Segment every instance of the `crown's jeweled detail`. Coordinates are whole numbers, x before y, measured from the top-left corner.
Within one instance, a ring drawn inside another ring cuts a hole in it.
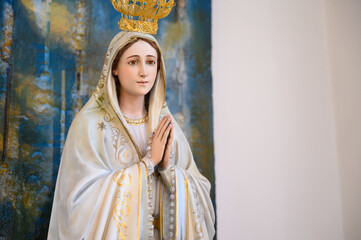
[[[118,23],[120,29],[128,31],[133,31],[152,34],[156,34],[158,29],[158,19],[166,17],[170,12],[175,5],[174,0],[111,0],[112,3],[115,9],[121,13],[121,18]]]

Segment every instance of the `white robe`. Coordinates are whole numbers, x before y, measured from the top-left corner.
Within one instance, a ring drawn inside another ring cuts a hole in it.
[[[48,239],[67,239],[71,240],[80,239],[149,239],[153,231],[152,224],[153,220],[148,208],[153,201],[155,208],[153,214],[160,214],[160,224],[159,239],[212,239],[214,235],[214,212],[211,200],[209,195],[211,186],[208,180],[200,174],[194,161],[190,147],[182,131],[174,119],[172,121],[174,125],[173,155],[172,166],[164,171],[160,171],[160,176],[154,177],[152,183],[147,177],[155,170],[144,160],[144,140],[134,140],[138,138],[132,134],[122,114],[117,101],[114,79],[111,73],[111,64],[118,51],[134,37],[146,38],[154,42],[159,46],[155,38],[147,34],[122,31],[115,36],[109,45],[100,79],[95,92],[75,118],[69,130],[61,160],[58,174],[48,235]],[[150,93],[148,115],[149,119],[145,135],[148,140],[149,133],[155,129],[162,115],[171,114],[165,102],[165,71],[163,59],[155,83]],[[154,184],[151,190],[153,197],[149,197],[149,188]]]
[[[126,123],[126,126],[129,132],[132,136],[136,145],[137,145],[140,151],[143,161],[147,161],[146,165],[150,165],[154,168],[153,163],[149,162],[149,158],[146,158],[147,150],[147,145],[146,130],[149,124],[147,123],[140,125],[133,125]],[[148,169],[148,174],[152,179],[151,183],[153,192],[151,192],[152,196],[150,199],[154,207],[153,212],[152,211],[154,217],[159,218],[160,216],[160,199],[161,181],[160,176],[155,174],[153,169]],[[155,228],[154,237],[156,240],[160,239],[159,230]],[[162,174],[168,174],[164,170]],[[131,119],[131,117],[127,116],[126,117]],[[169,178],[172,176],[168,176]]]

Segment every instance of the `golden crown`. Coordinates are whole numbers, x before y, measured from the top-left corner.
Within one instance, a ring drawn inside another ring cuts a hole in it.
[[[133,31],[152,34],[156,34],[158,29],[158,19],[166,17],[170,13],[172,9],[175,5],[174,0],[111,0],[114,7],[117,11],[121,13],[121,18],[118,23],[120,29],[128,31]]]

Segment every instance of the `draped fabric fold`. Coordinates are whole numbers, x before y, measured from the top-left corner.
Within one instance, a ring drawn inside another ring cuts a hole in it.
[[[59,169],[55,192],[52,212],[48,235],[48,239],[148,239],[150,230],[149,223],[153,221],[149,215],[149,208],[150,200],[148,194],[150,188],[147,169],[139,150],[128,131],[118,103],[115,88],[114,79],[111,73],[111,67],[114,57],[125,44],[137,37],[145,38],[154,42],[159,46],[155,38],[147,34],[122,31],[115,36],[111,42],[105,57],[105,61],[99,82],[93,95],[75,118],[69,130]],[[190,147],[181,129],[173,118],[174,128],[173,155],[172,167],[164,171],[159,171],[158,180],[161,186],[158,194],[160,201],[160,229],[159,239],[213,239],[214,233],[214,211],[209,195],[211,186],[208,180],[200,174],[194,161]],[[162,55],[161,64],[155,84],[150,93],[148,114],[149,120],[147,135],[155,129],[161,117],[170,113],[165,103],[165,70]]]

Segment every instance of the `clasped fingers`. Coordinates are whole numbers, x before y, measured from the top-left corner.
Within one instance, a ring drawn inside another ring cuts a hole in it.
[[[168,137],[169,131],[169,127],[171,123],[171,119],[170,115],[166,115],[168,116],[163,117],[159,123],[156,129],[155,136],[156,137],[160,139],[162,141]]]

